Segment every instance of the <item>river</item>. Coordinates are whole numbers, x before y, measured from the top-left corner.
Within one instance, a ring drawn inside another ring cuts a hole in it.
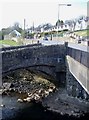
[[[20,95],[19,94],[15,94],[15,93],[9,96],[4,95],[2,98],[3,99],[2,103],[6,106],[0,107],[0,113],[2,110],[2,120],[88,120],[89,116],[89,114],[87,114],[83,116],[79,117],[75,117],[66,115],[62,115],[55,113],[51,111],[49,111],[45,108],[43,107],[41,103],[37,103],[33,102],[29,103],[21,103],[17,102],[17,98],[18,99]]]

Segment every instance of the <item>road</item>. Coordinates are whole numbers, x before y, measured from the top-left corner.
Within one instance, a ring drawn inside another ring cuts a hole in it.
[[[30,44],[34,44],[38,43],[38,40],[40,44],[41,42],[41,44],[46,46],[50,45],[54,45],[63,44],[66,42],[68,42],[68,46],[73,48],[85,51],[88,51],[89,53],[89,46],[88,46],[81,44],[76,43],[76,40],[72,40],[68,37],[58,37],[60,38],[56,37],[53,37],[51,41],[49,37],[47,42],[47,40],[43,40],[42,38],[38,39],[25,39],[23,42],[24,45]],[[11,45],[7,45],[3,44],[3,46],[1,45],[0,47],[8,47]]]

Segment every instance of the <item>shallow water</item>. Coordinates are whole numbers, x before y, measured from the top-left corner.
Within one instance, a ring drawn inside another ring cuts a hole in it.
[[[1,110],[1,106],[0,108],[0,112],[2,110],[2,120],[88,120],[89,116],[89,114],[87,114],[84,116],[79,118],[71,117],[70,117],[67,115],[62,116],[62,115],[48,111],[48,110],[45,109],[47,108],[41,107],[43,106],[39,103],[21,103],[17,102],[17,100],[19,97],[19,95],[15,96],[17,95],[14,95],[10,96],[3,96],[3,99],[2,104],[6,106],[4,108],[3,106]]]

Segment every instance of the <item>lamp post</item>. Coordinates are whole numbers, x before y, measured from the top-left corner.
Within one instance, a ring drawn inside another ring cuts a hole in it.
[[[71,4],[58,4],[58,19],[59,21],[59,16],[60,14],[59,15],[60,10],[60,6],[71,6]]]
[[[71,6],[71,4],[58,4],[58,30],[59,28],[59,20],[60,10],[60,6]]]

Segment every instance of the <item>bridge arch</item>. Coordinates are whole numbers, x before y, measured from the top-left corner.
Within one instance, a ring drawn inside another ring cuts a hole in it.
[[[16,49],[14,48],[13,50],[12,48],[8,50],[9,49],[7,49],[3,51],[2,52],[2,66],[3,64],[2,71],[3,75],[8,72],[10,71],[14,71],[14,70],[23,68],[35,71],[39,71],[39,72],[47,75],[55,79],[55,81],[57,81],[57,77],[56,73],[63,71],[65,72],[65,58],[66,50],[65,45],[53,45],[51,46],[44,46],[28,47]]]

